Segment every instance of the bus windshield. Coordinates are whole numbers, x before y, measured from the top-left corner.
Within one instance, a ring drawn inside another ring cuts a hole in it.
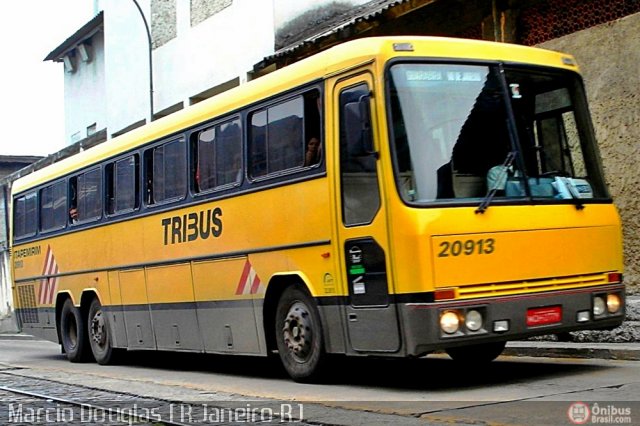
[[[388,92],[390,100],[391,141],[398,189],[404,201],[411,204],[424,204],[442,201],[452,202],[474,202],[490,194],[498,199],[548,202],[607,198],[597,151],[581,81],[575,73],[538,67],[508,66],[489,64],[396,63],[390,67],[388,75]]]

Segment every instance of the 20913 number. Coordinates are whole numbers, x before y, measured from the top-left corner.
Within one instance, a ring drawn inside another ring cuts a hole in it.
[[[476,254],[481,255],[485,255],[492,254],[495,250],[495,241],[492,237],[487,239],[471,240],[471,239],[463,241],[462,240],[448,241],[444,241],[439,244],[440,250],[438,257],[445,257],[465,255],[467,256]]]

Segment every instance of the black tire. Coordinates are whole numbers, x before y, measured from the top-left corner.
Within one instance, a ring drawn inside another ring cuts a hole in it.
[[[61,312],[60,321],[60,335],[64,352],[70,362],[82,362],[86,360],[89,352],[87,345],[87,336],[84,322],[80,310],[74,306],[70,298],[64,302]]]
[[[91,349],[93,355],[98,364],[105,365],[114,363],[117,351],[112,346],[111,334],[107,315],[104,311],[98,299],[94,298],[91,303],[89,310],[87,323],[88,339]]]
[[[312,382],[317,381],[326,357],[324,350],[323,333],[319,315],[314,300],[304,291],[295,287],[288,287],[280,297],[276,311],[275,326],[275,335],[279,356],[286,371],[293,380],[299,382]]]
[[[478,344],[466,346],[456,347],[446,349],[447,354],[455,361],[461,363],[471,365],[486,364],[496,359],[504,350],[506,343],[505,341],[501,342],[495,342]]]

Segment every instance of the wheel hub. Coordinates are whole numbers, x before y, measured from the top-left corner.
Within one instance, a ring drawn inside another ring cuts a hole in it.
[[[103,347],[105,340],[105,328],[104,330],[105,325],[103,316],[102,311],[98,311],[94,316],[91,323],[91,336],[94,342]]]
[[[305,360],[311,351],[313,339],[311,318],[307,310],[306,306],[300,303],[295,303],[290,308],[284,321],[283,334],[285,344],[294,357],[301,361]]]

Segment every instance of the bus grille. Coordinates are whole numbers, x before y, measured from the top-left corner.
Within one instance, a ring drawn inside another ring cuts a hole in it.
[[[527,293],[553,291],[602,285],[609,283],[608,274],[593,274],[595,275],[576,276],[560,278],[502,283],[480,284],[461,287],[457,289],[458,299],[468,299],[484,297],[492,297],[516,294],[517,293]]]
[[[21,323],[38,323],[39,321],[34,287],[33,283],[28,285],[22,285],[17,287],[18,317]]]

